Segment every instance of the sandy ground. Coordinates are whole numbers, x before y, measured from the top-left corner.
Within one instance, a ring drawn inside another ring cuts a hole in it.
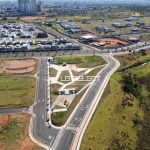
[[[119,44],[124,45],[124,46],[128,45],[128,43],[120,40],[119,39],[111,38],[102,38],[104,39],[99,39],[97,40],[99,44],[99,42],[102,43],[100,42],[107,44],[104,46],[109,47],[114,47]]]
[[[27,60],[8,60],[3,62],[3,67],[1,67],[0,72],[0,74],[7,73],[12,73],[17,74],[28,73],[33,72],[36,68],[36,62],[33,60],[29,59]]]
[[[72,100],[71,100],[67,98],[66,97],[65,95],[64,98],[61,99],[57,105],[63,107],[67,108],[66,107],[66,105],[67,105],[71,104]],[[66,100],[66,104],[65,106],[64,103]]]
[[[26,137],[23,141],[21,145],[22,146],[20,146],[14,150],[32,150],[34,146],[34,144],[30,139],[29,137]]]

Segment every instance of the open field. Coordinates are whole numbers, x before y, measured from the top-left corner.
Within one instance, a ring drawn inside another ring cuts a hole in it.
[[[104,65],[106,62],[102,57],[98,56],[84,56],[86,57],[78,56],[70,56],[68,57],[56,57],[56,62],[57,64],[61,64],[65,62],[69,64],[77,64],[75,65],[79,68],[92,68],[97,66]]]
[[[36,79],[32,77],[12,77],[8,78],[0,78],[0,108],[16,108],[29,106],[33,104],[35,96],[36,84]]]
[[[19,74],[25,74],[36,73],[38,68],[38,60],[36,59],[8,59],[4,60],[0,60],[0,75],[4,75]]]
[[[124,55],[115,55],[114,57],[119,60],[121,64],[119,68],[120,69],[122,69],[132,65],[140,61],[142,61],[146,60],[150,58],[150,51],[148,50],[144,51],[146,52],[146,55],[142,55],[142,52],[136,53],[132,53]]]
[[[14,114],[12,115],[0,115],[0,149],[3,150],[29,150],[33,149],[40,150],[44,150],[44,149],[38,146],[31,141],[28,135],[29,121],[31,116],[28,114]]]
[[[60,126],[64,124],[67,120],[73,111],[76,105],[77,105],[81,98],[84,94],[86,92],[87,88],[83,90],[80,94],[76,95],[75,99],[73,101],[69,107],[66,112],[62,112],[54,113],[52,115],[52,121],[54,125]]]
[[[122,74],[117,73],[113,74],[110,80],[110,93],[98,107],[93,118],[92,119],[86,131],[83,139],[82,144],[80,149],[85,150],[92,149],[90,150],[103,149],[110,149],[115,150],[128,149],[150,149],[150,133],[148,132],[150,128],[148,125],[150,122],[149,116],[150,114],[149,108],[150,108],[149,98],[150,96],[149,91],[150,83],[149,79],[150,79],[149,73],[150,63],[131,70]],[[121,56],[118,57],[121,63],[121,68],[125,67],[124,63],[122,63],[122,59],[126,62],[126,66],[129,66],[131,64],[128,60],[128,55],[124,55],[123,57]],[[136,88],[129,82],[123,85],[123,80],[125,77],[131,81],[129,78],[136,80],[137,86]],[[142,57],[140,53],[136,53],[135,56],[138,56],[139,60],[142,61],[150,57],[148,55]],[[136,89],[138,92],[138,88],[140,91],[138,95],[135,94]],[[130,91],[128,94],[127,89],[129,87]],[[132,91],[131,88],[135,88]],[[142,105],[141,102],[141,97],[142,99]],[[139,94],[141,95],[139,98]],[[126,85],[126,90],[125,88]]]

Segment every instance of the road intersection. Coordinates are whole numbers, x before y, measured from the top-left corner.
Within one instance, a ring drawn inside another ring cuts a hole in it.
[[[50,126],[49,122],[46,122],[46,118],[47,110],[46,112],[47,104],[47,95],[46,91],[47,85],[46,87],[47,73],[47,59],[45,58],[39,58],[39,71],[37,74],[37,86],[36,99],[34,105],[28,108],[1,110],[0,109],[0,114],[9,113],[22,112],[29,113],[33,114],[33,122],[31,130],[32,136],[38,143],[44,144],[47,149],[60,150],[69,150],[71,147],[73,143],[75,137],[78,131],[78,129],[88,110],[96,94],[97,89],[99,89],[108,73],[116,66],[116,63],[109,54],[103,55],[103,57],[109,62],[107,66],[100,72],[99,76],[99,80],[94,82],[89,89],[86,96],[83,100],[79,105],[75,112],[65,126],[64,126],[60,129],[54,128],[54,126]]]

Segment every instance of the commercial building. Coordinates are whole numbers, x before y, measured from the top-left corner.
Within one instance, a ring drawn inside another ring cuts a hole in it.
[[[18,4],[19,10],[23,13],[31,13],[36,12],[36,0],[18,0]]]
[[[43,2],[41,1],[39,1],[37,5],[37,12],[42,12],[43,10]]]

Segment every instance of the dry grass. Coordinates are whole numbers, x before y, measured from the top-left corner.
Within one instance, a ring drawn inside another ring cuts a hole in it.
[[[51,92],[50,90],[51,94],[50,97],[51,95],[51,102],[53,103],[56,99],[59,93],[58,92],[61,87],[61,85],[59,84],[51,84]]]
[[[1,138],[0,149],[2,150],[23,149],[27,149],[36,148],[42,150],[44,149],[38,146],[32,142],[31,141],[28,136],[28,131],[29,123],[31,115],[22,113],[22,114],[5,115],[1,115],[0,117],[5,117],[9,116],[8,122],[4,122],[2,129],[0,131],[0,140]]]
[[[0,78],[0,108],[13,108],[26,107],[31,105],[34,101],[35,95],[36,83],[36,79],[32,77],[12,77],[10,78]]]
[[[49,72],[50,77],[56,77],[58,71],[56,69],[52,68],[51,69],[50,67]]]
[[[118,59],[121,65],[120,65],[119,69],[122,69],[132,65],[133,64],[137,63],[137,62],[146,60],[150,58],[150,51],[148,50],[146,50],[146,54],[148,55],[142,56],[142,53],[132,53],[123,55],[119,55],[113,56],[117,59]]]
[[[58,80],[58,81],[63,83],[66,84],[72,81],[68,80],[70,81],[67,81],[66,77],[70,77],[70,74],[68,70],[64,70],[66,71],[62,71]]]
[[[133,129],[133,122],[132,120],[134,116],[137,112],[141,119],[143,118],[143,112],[139,107],[138,102],[135,98],[131,97],[134,99],[133,103],[133,107],[126,106],[125,108],[121,105],[123,96],[124,97],[130,97],[132,96],[126,95],[122,92],[121,84],[118,83],[119,78],[120,80],[120,76],[116,73],[111,77],[110,82],[110,92],[111,92],[106,98],[99,106],[87,129],[83,138],[82,144],[80,149],[82,150],[89,149],[95,150],[113,148],[111,149],[116,149],[118,148],[114,146],[116,142],[116,139],[118,139],[121,146],[127,144],[125,143],[130,143],[129,148],[134,149],[135,149],[137,139],[138,139],[136,130],[137,131],[141,130],[139,125],[136,129]]]

